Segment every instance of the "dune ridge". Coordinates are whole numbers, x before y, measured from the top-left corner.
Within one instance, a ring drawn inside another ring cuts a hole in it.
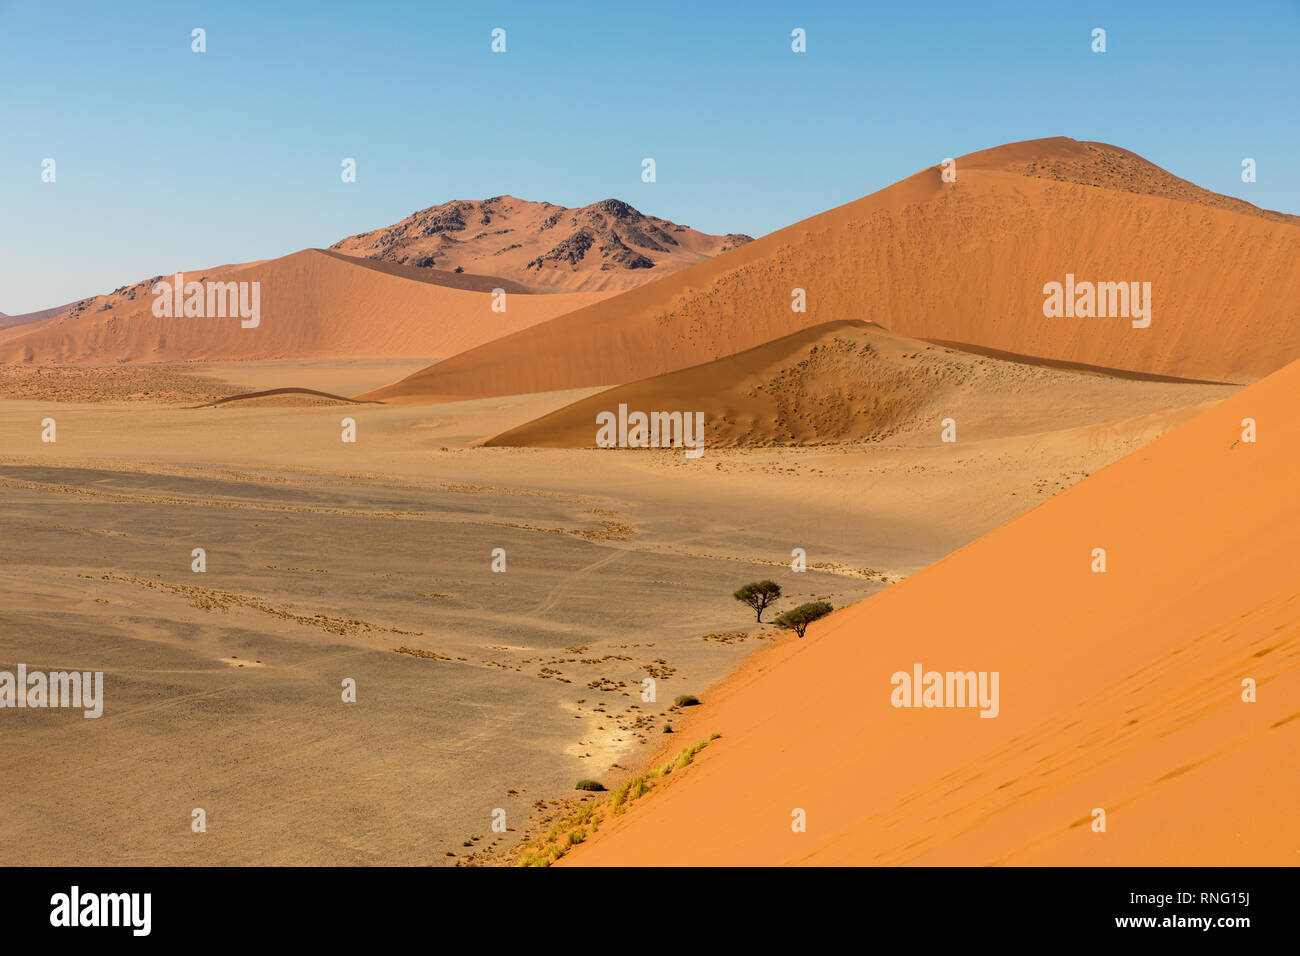
[[[226,396],[189,407],[196,408],[212,408],[239,402],[253,401],[269,398],[287,397],[302,398],[317,398],[344,404],[370,404],[325,391],[298,386],[287,386]]]
[[[64,305],[17,315],[7,315],[0,312],[0,330],[31,323],[55,316],[74,307],[78,303],[69,303]]]
[[[1212,192],[1174,175],[1130,150],[1108,144],[1059,139],[1053,140],[1036,140],[994,148],[970,154],[962,158],[961,168],[1000,170],[1029,176],[1123,191],[1141,195],[1158,196],[1293,224],[1300,224],[1300,217],[1259,207],[1240,199]]]
[[[1031,511],[897,584],[756,655],[697,708],[686,736],[702,729],[723,734],[688,771],[576,849],[564,864],[1294,865],[1300,857],[1300,822],[1289,810],[1300,782],[1300,704],[1300,563],[1293,532],[1300,524],[1300,424],[1295,413],[1300,361],[1268,377]],[[971,708],[899,708],[891,705],[891,675],[919,664],[935,670],[1000,672],[1000,714],[983,720]],[[793,809],[807,812],[807,833],[791,831]],[[1258,423],[1258,442],[1242,441],[1246,418]],[[1255,681],[1259,701],[1244,702],[1243,679]],[[1097,547],[1106,549],[1107,571],[1092,571]],[[1095,809],[1106,811],[1106,832],[1094,832]]]
[[[482,346],[365,395],[389,401],[426,401],[623,384],[729,355],[822,322],[849,319],[872,321],[903,335],[961,342],[1041,358],[1173,377],[1252,382],[1300,356],[1300,227],[1291,216],[1277,220],[1224,199],[1219,208],[1174,187],[1178,177],[1136,173],[1128,150],[1058,138],[1010,145],[957,158],[957,182],[944,183],[937,165],[857,201],[818,215],[645,286]],[[1086,281],[1151,282],[1154,305],[1151,327],[1134,329],[1125,318],[1047,318],[1043,313],[1045,283],[1064,281],[1068,273]],[[1029,175],[1033,173],[1084,169],[1088,184]],[[806,312],[791,310],[798,289],[806,296]],[[1238,264],[1229,274],[1220,267],[1225,260]],[[1111,172],[1097,157],[1114,159]]]

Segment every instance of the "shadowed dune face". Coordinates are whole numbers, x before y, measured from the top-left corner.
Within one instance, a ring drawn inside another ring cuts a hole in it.
[[[538,294],[542,290],[499,276],[456,272],[431,268],[422,268],[375,259],[360,258],[328,249],[312,250],[346,263],[374,270],[384,274],[426,283],[467,291],[491,293],[499,289],[511,295],[520,294]]]
[[[1300,355],[1300,224],[1198,189],[1115,147],[1057,139],[1015,144],[957,159],[955,182],[945,183],[937,166],[869,196],[801,222],[654,283],[472,350],[365,397],[416,401],[622,384],[720,358],[827,321],[866,319],[908,336],[946,340],[1074,363],[1184,378],[1243,381],[1260,378]],[[1068,274],[1082,282],[1151,283],[1151,327],[1134,329],[1131,318],[1046,317],[1044,285],[1065,282]],[[797,290],[803,290],[807,311],[793,311]]]
[[[597,832],[565,861],[579,864],[1294,865],[1300,825],[1294,814],[1260,814],[1260,807],[1289,805],[1300,784],[1300,588],[1294,529],[1300,525],[1300,421],[1295,413],[1300,364],[1295,362],[1158,440],[890,589],[814,623],[803,640],[785,638],[708,696],[683,740],[718,731],[723,737],[640,807]],[[999,673],[999,713],[984,720],[973,707],[895,707],[893,674],[924,670]],[[1257,442],[1243,441],[1243,419],[1258,422]],[[790,828],[794,809],[806,811],[806,833]],[[1257,703],[1243,700],[1245,679],[1255,682]],[[1096,572],[1096,548],[1106,549],[1106,571]],[[1098,808],[1106,813],[1106,832],[1093,830]]]
[[[339,252],[419,268],[433,268],[502,275],[525,284],[557,291],[619,291],[639,286],[753,240],[743,235],[712,236],[660,218],[647,216],[621,200],[608,199],[577,209],[505,196],[479,201],[453,201],[421,210],[394,225],[344,239],[330,248]]]
[[[492,277],[448,274],[458,289],[439,281],[439,273],[405,275],[404,268],[357,262],[339,254],[307,249],[280,259],[185,273],[185,281],[259,282],[260,316],[256,327],[244,328],[239,317],[156,317],[152,279],[79,304],[70,311],[42,321],[0,331],[0,363],[95,364],[205,360],[233,361],[322,358],[386,358],[446,356],[599,300],[601,293],[535,295],[516,283],[504,282],[506,311],[493,311]]]
[[[701,413],[706,424],[705,445],[714,447],[882,441],[898,434],[925,433],[936,442],[944,419],[960,420],[963,437],[984,439],[1073,427],[1227,397],[1237,387],[1129,381],[987,358],[904,337],[866,322],[827,323],[722,359],[608,390],[493,437],[486,445],[583,448],[596,445],[597,416],[625,405],[629,411]]]

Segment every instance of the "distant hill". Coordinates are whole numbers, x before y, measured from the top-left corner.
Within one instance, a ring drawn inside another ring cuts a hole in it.
[[[578,209],[504,196],[480,201],[452,201],[421,210],[394,225],[349,237],[329,247],[336,252],[403,265],[497,275],[539,288],[573,291],[619,291],[641,285],[751,241],[746,235],[709,235],[669,221],[644,215],[625,202],[611,198]]]

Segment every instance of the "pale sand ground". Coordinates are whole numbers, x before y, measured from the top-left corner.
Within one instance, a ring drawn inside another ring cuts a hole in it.
[[[475,448],[468,444],[592,394],[581,390],[429,407],[182,407],[0,401],[0,622],[0,668],[105,670],[108,701],[99,721],[62,711],[5,711],[0,726],[0,863],[450,863],[490,846],[492,809],[505,808],[511,828],[496,849],[522,835],[535,801],[564,798],[580,776],[615,780],[659,743],[665,708],[678,693],[698,693],[731,671],[760,641],[701,640],[706,633],[751,630],[753,616],[729,596],[743,582],[770,575],[789,589],[785,607],[818,596],[842,607],[952,551],[1189,416],[1195,409],[1150,413],[1127,404],[1110,424],[1032,435],[840,449],[709,451],[698,462],[663,453]],[[303,367],[294,382],[330,390],[358,370]],[[660,674],[657,704],[641,704],[635,692],[646,673]],[[805,547],[814,570],[798,576],[787,567],[792,547]],[[243,370],[245,386],[282,378],[279,368]],[[344,416],[358,422],[358,444],[338,440]],[[207,810],[208,833],[190,834],[190,811]],[[340,680],[357,680],[358,704],[340,702]],[[57,419],[58,443],[41,444],[40,421]],[[207,548],[207,574],[189,571],[194,547]],[[506,574],[488,569],[495,546],[507,551]],[[403,645],[446,660],[393,653]]]

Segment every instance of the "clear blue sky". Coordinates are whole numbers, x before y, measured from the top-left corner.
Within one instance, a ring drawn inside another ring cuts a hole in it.
[[[759,235],[876,190],[940,160],[1004,142],[1057,135],[1119,144],[1200,185],[1271,208],[1300,213],[1300,3],[1293,0],[1080,3],[707,2],[329,3],[88,2],[0,1],[0,311],[12,314],[45,308],[161,273],[285,254],[397,221],[417,209],[452,199],[508,194],[574,206],[614,196],[651,213],[709,232]],[[1258,162],[1258,182],[1242,183],[1239,164],[1247,155]],[[648,155],[657,161],[658,182],[642,183],[639,163]],[[507,53],[490,53],[490,30],[507,29]],[[340,182],[342,158],[358,160],[358,182]],[[1092,28],[1107,29],[1107,53],[1090,52]],[[793,27],[807,30],[808,53],[789,50]],[[194,26],[207,30],[207,53],[189,50]],[[57,183],[41,183],[41,161],[56,159]]]

